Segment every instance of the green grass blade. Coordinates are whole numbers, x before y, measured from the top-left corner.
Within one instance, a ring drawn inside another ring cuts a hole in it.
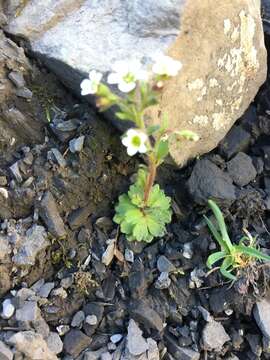
[[[204,215],[204,218],[210,230],[210,231],[214,237],[216,241],[217,241],[221,248],[221,250],[223,250],[229,253],[229,249],[225,241],[223,241],[222,237],[218,231],[215,226],[209,218]]]
[[[230,272],[233,270],[233,266],[231,270],[227,270],[233,265],[232,259],[229,257],[227,257],[223,262],[220,268],[220,271],[221,273],[224,277],[229,279],[233,281],[237,280],[236,276],[235,276]]]
[[[213,212],[217,220],[222,237],[222,239],[226,244],[231,253],[232,250],[233,252],[233,245],[228,234],[226,226],[224,219],[224,217],[220,209],[216,203],[212,200],[209,200],[208,202],[209,206]]]
[[[236,248],[235,249],[243,254],[248,256],[253,257],[260,260],[270,261],[270,256],[267,255],[262,252],[261,251],[251,247],[249,247],[242,245],[238,245],[234,247]]]
[[[222,251],[218,252],[212,254],[208,257],[207,262],[206,264],[208,268],[212,268],[212,265],[216,263],[218,261],[222,259],[226,256],[226,253]]]

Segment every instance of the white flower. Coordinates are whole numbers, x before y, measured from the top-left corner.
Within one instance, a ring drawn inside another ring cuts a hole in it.
[[[147,152],[147,148],[146,144],[145,144],[148,138],[146,134],[143,132],[139,130],[135,129],[129,129],[126,133],[122,140],[122,144],[127,147],[127,152],[129,156],[134,156],[137,152],[141,153],[145,153]]]
[[[182,68],[182,64],[181,62],[170,57],[165,55],[161,55],[157,57],[155,62],[152,68],[153,73],[157,74],[158,75],[172,76],[176,76],[181,69]]]
[[[81,95],[83,95],[96,94],[98,90],[98,87],[100,83],[102,78],[102,74],[101,73],[94,70],[92,70],[89,74],[89,79],[84,79],[81,83]]]
[[[141,80],[147,80],[147,71],[142,70],[140,61],[135,61],[128,63],[124,61],[117,61],[112,67],[114,72],[109,75],[107,80],[109,84],[117,84],[120,91],[126,93],[128,93],[135,89],[136,85],[136,81]]]

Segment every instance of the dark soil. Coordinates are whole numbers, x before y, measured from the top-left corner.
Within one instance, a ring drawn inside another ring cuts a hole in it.
[[[28,119],[30,129],[17,136],[17,129],[8,129],[1,145],[0,164],[0,180],[10,193],[7,200],[0,193],[0,217],[3,234],[7,232],[6,224],[25,224],[28,228],[33,223],[44,225],[51,235],[51,245],[38,255],[35,265],[24,275],[24,269],[14,270],[12,265],[1,262],[0,293],[4,299],[10,289],[20,289],[24,281],[28,287],[41,278],[55,282],[55,289],[63,278],[73,277],[72,286],[67,288],[68,297],[50,295],[41,307],[42,315],[54,332],[58,325],[69,325],[74,314],[81,309],[85,315],[95,314],[98,320],[96,325],[83,324],[81,331],[92,339],[83,349],[97,350],[108,344],[110,335],[126,334],[129,318],[136,320],[146,336],[156,340],[164,360],[197,359],[196,353],[200,352],[202,359],[269,359],[269,338],[262,333],[253,317],[252,308],[258,300],[269,295],[269,268],[261,265],[244,270],[235,285],[228,282],[216,271],[209,274],[205,264],[208,255],[215,247],[202,216],[208,212],[206,205],[207,197],[214,197],[224,211],[232,240],[237,242],[241,236],[243,227],[258,235],[258,244],[269,253],[270,245],[270,79],[265,83],[253,103],[216,150],[180,170],[166,164],[160,171],[158,181],[173,199],[174,215],[166,236],[150,244],[128,243],[122,235],[118,236],[116,226],[112,223],[113,207],[118,195],[127,189],[131,175],[135,173],[138,164],[125,156],[117,132],[88,106],[68,93],[53,75],[29,61],[30,76],[26,76],[27,86],[33,93],[32,100],[19,99],[11,90],[4,102],[6,108],[15,107]],[[206,346],[207,319],[210,315],[223,326],[229,337],[219,349],[215,342],[220,335],[218,327],[210,348]],[[101,261],[110,239],[117,239],[117,248],[124,257],[119,256],[107,267]],[[83,150],[77,153],[70,153],[68,140],[85,135]],[[63,352],[57,356],[64,359],[67,353],[72,353],[70,339],[66,336]],[[17,161],[22,179],[16,180],[10,168]],[[13,135],[21,139],[19,144],[9,146],[6,140]],[[69,131],[59,131],[59,123],[69,126]],[[57,160],[52,149],[58,149],[63,156]],[[158,277],[164,272],[170,275],[164,282]],[[1,108],[0,115],[0,126],[6,109]],[[194,351],[186,354],[184,348]],[[210,179],[208,170],[215,176]],[[51,123],[47,123],[49,111]]]

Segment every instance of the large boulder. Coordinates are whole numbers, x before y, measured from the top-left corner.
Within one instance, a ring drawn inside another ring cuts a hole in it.
[[[136,58],[148,63],[157,52],[167,53],[183,63],[183,71],[167,85],[163,92],[160,105],[152,109],[153,121],[157,122],[164,111],[168,114],[172,128],[181,129],[190,129],[200,134],[200,140],[195,143],[183,143],[173,140],[170,147],[171,155],[178,164],[182,164],[192,157],[205,153],[214,148],[245,110],[253,99],[266,76],[266,59],[260,10],[260,0],[229,0],[215,1],[203,0],[199,1],[187,0],[68,0],[32,0],[12,16],[6,29],[9,33],[25,38],[35,54],[44,60],[45,64],[58,74],[69,87],[78,92],[81,79],[93,68],[107,74],[111,69],[111,64],[117,60]]]

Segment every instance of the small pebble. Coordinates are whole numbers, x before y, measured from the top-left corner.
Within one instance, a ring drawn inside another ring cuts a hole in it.
[[[66,334],[68,331],[69,333],[70,327],[69,325],[59,325],[56,329],[60,336],[62,336]]]
[[[115,344],[116,344],[120,341],[122,340],[123,336],[122,334],[115,334],[110,337],[110,341]]]
[[[132,264],[134,261],[134,255],[133,251],[127,248],[125,250],[125,259],[127,262],[131,262]]]
[[[183,249],[183,257],[187,259],[191,259],[193,256],[192,243],[185,243]]]
[[[4,319],[10,319],[13,315],[15,311],[15,308],[10,299],[6,299],[2,304],[2,312],[1,317]]]
[[[85,136],[80,136],[79,138],[75,138],[69,141],[69,148],[72,153],[80,152],[82,150],[84,142]]]
[[[108,352],[104,352],[106,353],[101,354],[100,360],[112,360],[112,355]]]
[[[227,316],[231,316],[233,314],[233,310],[231,309],[227,309],[224,311]]]
[[[97,316],[95,315],[88,315],[85,320],[86,323],[90,325],[96,325],[98,322]]]

